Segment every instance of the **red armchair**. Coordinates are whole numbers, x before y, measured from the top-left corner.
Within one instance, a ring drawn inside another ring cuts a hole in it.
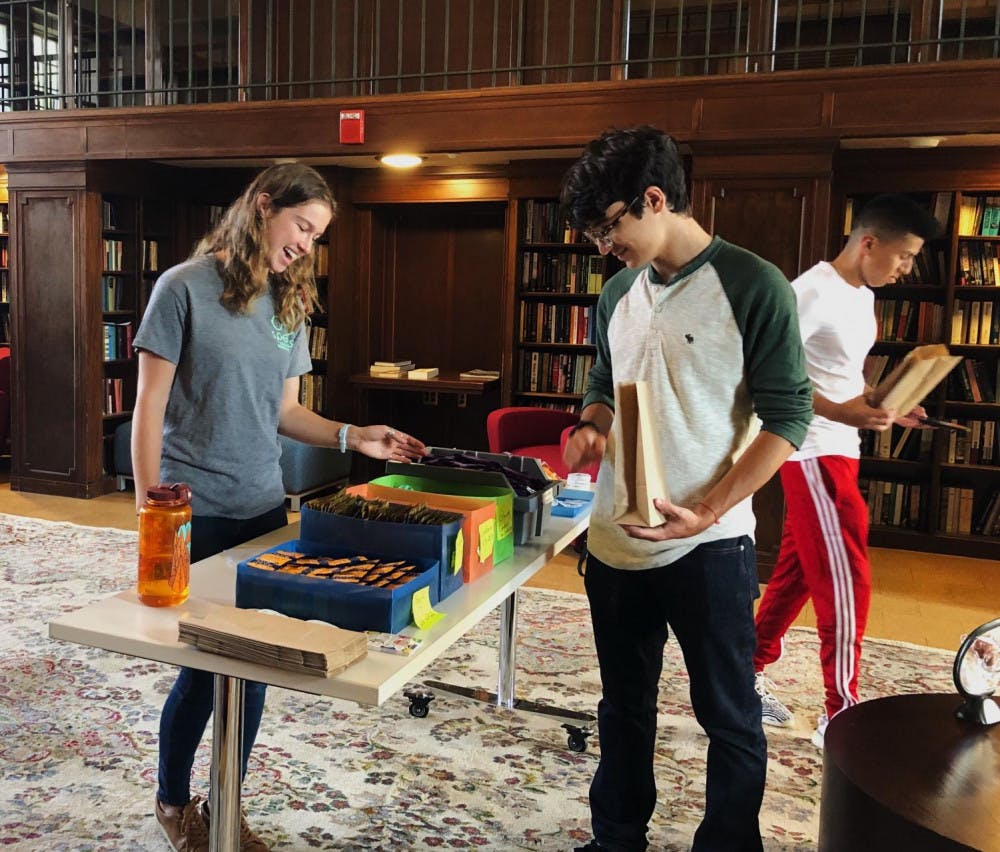
[[[509,407],[494,410],[487,416],[487,432],[489,451],[496,453],[503,452],[542,459],[564,479],[569,472],[562,458],[563,449],[569,431],[579,420],[579,415],[557,410],[529,407]],[[584,470],[596,479],[596,465]]]

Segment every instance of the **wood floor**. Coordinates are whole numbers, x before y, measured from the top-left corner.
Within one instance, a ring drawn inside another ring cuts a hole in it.
[[[872,549],[871,554],[873,581],[872,603],[867,633],[871,636],[942,648],[957,648],[963,634],[991,618],[1000,617],[1000,562],[889,549]],[[90,500],[83,500],[10,491],[7,481],[0,483],[0,512],[95,526],[136,530],[133,492],[114,493]],[[529,585],[583,593],[582,580],[576,572],[576,554],[568,550],[560,554],[539,572]],[[807,607],[796,624],[814,625],[811,608]]]

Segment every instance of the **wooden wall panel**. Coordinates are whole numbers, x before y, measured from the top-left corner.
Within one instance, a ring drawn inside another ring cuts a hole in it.
[[[100,368],[100,354],[89,338],[100,339],[96,328],[99,300],[88,301],[81,285],[88,256],[83,228],[88,194],[75,190],[12,190],[11,196],[18,249],[14,256],[13,297],[14,310],[14,443],[11,488],[85,497],[108,490],[100,480],[100,396],[88,392],[98,378],[91,374]],[[91,212],[99,217],[98,206]]]

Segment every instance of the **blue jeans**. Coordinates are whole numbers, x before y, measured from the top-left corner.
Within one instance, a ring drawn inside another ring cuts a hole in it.
[[[758,820],[765,782],[767,753],[752,663],[755,642],[753,603],[759,592],[753,543],[748,536],[703,543],[681,559],[661,567],[638,571],[616,570],[590,555],[585,580],[602,680],[602,697],[597,711],[601,758],[589,791],[594,837],[603,847],[621,852],[647,849],[646,833],[657,795],[653,767],[655,749],[658,687],[669,624],[683,653],[690,681],[690,698],[696,718],[708,736],[705,813],[694,839],[694,851],[756,852],[762,849]]]
[[[214,707],[214,673],[182,667],[168,696],[161,715],[159,735],[158,798],[162,803],[183,807],[190,799],[190,780],[195,754]],[[192,518],[192,563],[287,525],[284,504],[259,516],[243,520],[197,516]],[[241,764],[241,779],[246,774],[249,755],[256,738],[262,716],[266,684],[246,681]]]

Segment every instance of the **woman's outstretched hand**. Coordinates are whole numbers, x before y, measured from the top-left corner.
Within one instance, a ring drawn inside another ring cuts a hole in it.
[[[404,462],[416,461],[428,453],[427,449],[421,441],[405,433],[385,425],[374,425],[363,427],[356,427],[357,435],[354,449],[372,458]]]

